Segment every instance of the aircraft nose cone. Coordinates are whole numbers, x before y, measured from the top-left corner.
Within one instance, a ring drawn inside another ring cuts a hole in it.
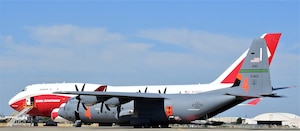
[[[13,101],[11,98],[8,103],[8,105],[12,107]]]
[[[16,111],[19,106],[17,101],[16,100],[17,98],[15,96],[11,98],[8,103],[9,106],[14,109],[15,109]],[[19,101],[19,103],[20,103],[20,102]]]

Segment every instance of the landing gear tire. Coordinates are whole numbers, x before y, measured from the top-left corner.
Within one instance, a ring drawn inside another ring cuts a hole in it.
[[[162,128],[169,128],[169,124],[165,124],[163,125],[159,126]]]
[[[38,122],[36,121],[38,121],[36,117],[37,116],[32,116],[31,125],[32,126],[38,126]]]
[[[140,125],[136,125],[136,126],[133,127],[135,128],[140,128],[144,127]]]
[[[153,125],[150,127],[155,128],[159,128],[159,125]]]
[[[82,124],[81,120],[76,120],[73,125],[75,127],[81,127],[82,125]]]
[[[142,126],[145,128],[151,128],[151,126],[147,125]]]
[[[114,124],[110,123],[98,123],[99,125],[99,127],[104,126],[112,126]]]

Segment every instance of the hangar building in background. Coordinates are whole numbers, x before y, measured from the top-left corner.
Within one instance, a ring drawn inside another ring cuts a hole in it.
[[[247,124],[256,124],[273,125],[286,126],[300,128],[300,117],[294,114],[286,113],[263,113],[265,114],[261,114],[253,118],[247,119],[246,119],[244,123]]]

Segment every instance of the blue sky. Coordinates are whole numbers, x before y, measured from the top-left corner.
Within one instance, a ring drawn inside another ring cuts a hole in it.
[[[11,114],[12,110],[7,104],[10,98],[23,89],[26,85],[38,83],[67,82],[83,82],[116,85],[192,84],[197,83],[209,83],[219,76],[235,59],[249,47],[252,40],[267,32],[282,32],[282,36],[271,66],[271,74],[273,87],[292,86],[299,86],[300,74],[300,19],[300,1],[234,1],[205,1],[134,1],[67,1],[30,1],[0,0],[0,98],[0,114]],[[231,116],[250,117],[267,112],[285,112],[300,115],[300,91],[299,87],[277,92],[288,97],[277,99],[264,98],[256,107],[234,107],[218,116]]]

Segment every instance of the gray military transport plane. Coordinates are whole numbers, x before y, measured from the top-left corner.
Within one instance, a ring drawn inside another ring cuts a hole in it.
[[[76,94],[77,96],[70,99],[65,105],[60,108],[58,112],[61,117],[74,122],[74,126],[81,126],[81,123],[97,123],[105,125],[107,124],[116,123],[120,125],[130,125],[136,127],[168,127],[168,125],[174,123],[183,124],[187,124],[199,119],[206,119],[231,108],[249,99],[267,97],[281,97],[274,93],[271,84],[266,45],[265,39],[260,38],[253,40],[247,55],[232,87],[195,94],[170,94],[138,93],[110,92],[91,92],[85,91],[77,92],[73,91],[55,92],[59,94]]]

